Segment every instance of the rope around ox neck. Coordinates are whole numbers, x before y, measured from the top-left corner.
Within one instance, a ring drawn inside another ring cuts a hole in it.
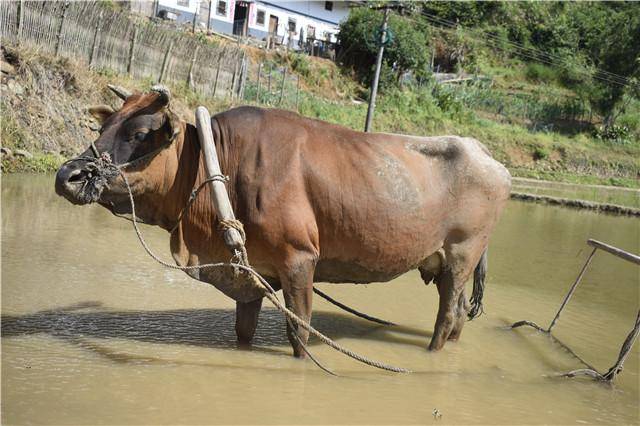
[[[302,319],[283,304],[278,298],[275,291],[265,279],[247,263],[246,265],[232,262],[222,262],[188,266],[181,266],[169,263],[165,261],[155,254],[147,244],[138,226],[135,210],[135,204],[131,188],[128,180],[126,176],[119,167],[105,160],[102,166],[106,168],[110,168],[118,173],[123,180],[126,186],[131,207],[132,219],[132,224],[138,239],[144,249],[150,257],[160,264],[168,268],[183,271],[188,271],[222,267],[227,266],[232,266],[248,273],[254,277],[254,281],[260,286],[266,298],[287,318],[318,338],[327,345],[341,353],[353,359],[370,366],[391,372],[406,373],[411,372],[410,370],[403,368],[376,361],[356,353],[344,347],[314,328],[306,321]]]

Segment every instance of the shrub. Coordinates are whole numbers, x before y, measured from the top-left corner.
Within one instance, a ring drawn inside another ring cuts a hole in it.
[[[548,158],[550,154],[548,150],[545,147],[541,146],[537,146],[535,147],[534,148],[533,155],[533,159],[536,161],[543,160]]]
[[[529,63],[526,67],[525,71],[525,75],[528,80],[534,82],[541,82],[550,83],[556,81],[558,76],[557,72],[554,68],[537,63]]]
[[[612,125],[610,126],[599,126],[594,130],[594,135],[598,140],[608,141],[620,144],[629,144],[630,140],[629,138],[631,133],[629,127],[622,125]]]
[[[298,54],[292,54],[290,58],[291,60],[291,66],[294,71],[306,78],[310,77],[311,71],[311,66],[310,61],[306,55]]]

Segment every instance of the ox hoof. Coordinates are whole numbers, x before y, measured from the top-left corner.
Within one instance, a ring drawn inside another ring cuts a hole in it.
[[[447,341],[451,342],[455,342],[459,341],[461,333],[450,333],[452,334],[448,337]]]
[[[444,342],[440,342],[432,341],[431,342],[428,347],[428,350],[432,352],[440,351],[444,346]]]
[[[252,345],[251,340],[242,340],[238,339],[236,343],[236,345],[237,349],[244,350],[250,350],[252,349]]]
[[[300,359],[303,360],[307,358],[307,356],[306,352],[302,349],[300,349],[294,348],[293,355],[296,359]]]

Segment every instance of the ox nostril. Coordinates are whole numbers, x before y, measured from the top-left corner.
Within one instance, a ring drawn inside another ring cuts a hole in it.
[[[86,180],[87,175],[84,171],[80,169],[77,169],[70,172],[67,178],[67,182],[70,183],[78,182]]]

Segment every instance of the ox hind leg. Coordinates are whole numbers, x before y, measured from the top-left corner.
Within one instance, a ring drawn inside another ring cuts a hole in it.
[[[468,240],[445,246],[446,262],[435,279],[439,295],[439,307],[433,336],[429,346],[429,350],[440,350],[448,340],[458,340],[466,320],[469,307],[464,290],[464,286],[486,246],[486,241],[481,238]]]
[[[235,329],[238,341],[241,345],[246,345],[250,343],[254,336],[258,322],[258,318],[262,303],[262,298],[246,303],[236,302],[236,318]]]

